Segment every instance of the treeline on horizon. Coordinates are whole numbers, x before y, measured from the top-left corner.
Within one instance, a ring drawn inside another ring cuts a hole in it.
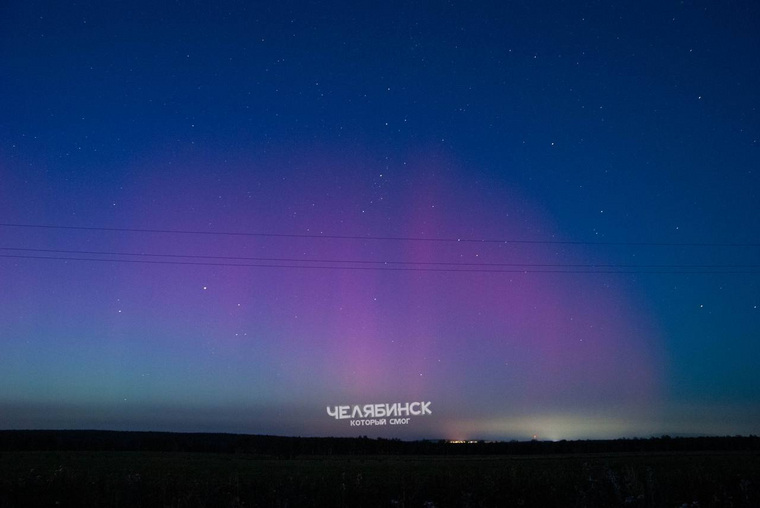
[[[760,451],[760,436],[695,437],[672,437],[632,438],[609,440],[543,441],[484,441],[457,443],[440,440],[403,441],[399,439],[356,437],[293,437],[235,434],[81,430],[0,430],[0,451],[107,451],[247,454],[281,458],[293,458],[301,456],[346,455],[549,455],[603,453],[705,452],[714,451]]]

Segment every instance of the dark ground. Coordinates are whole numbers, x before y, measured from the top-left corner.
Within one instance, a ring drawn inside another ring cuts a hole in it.
[[[707,507],[711,506],[760,507],[760,455],[757,438],[713,438],[600,441],[501,443],[457,445],[440,442],[404,442],[392,440],[291,438],[205,434],[24,431],[0,431],[0,507],[55,506],[88,507],[112,506],[187,507],[209,506],[230,507],[246,506],[277,507],[327,506],[344,507],[460,507],[549,506]]]

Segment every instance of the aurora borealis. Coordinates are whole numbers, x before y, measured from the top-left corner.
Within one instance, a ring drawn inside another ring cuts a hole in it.
[[[757,433],[760,420],[760,222],[758,218],[760,107],[759,10],[747,1],[717,7],[705,2],[393,2],[387,3],[141,2],[107,6],[99,2],[7,2],[0,11],[0,284],[0,428],[85,428],[458,439],[556,439]],[[354,428],[325,414],[326,406],[427,401],[433,413],[401,425]]]

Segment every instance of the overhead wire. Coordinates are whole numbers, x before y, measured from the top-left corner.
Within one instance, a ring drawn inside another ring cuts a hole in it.
[[[516,263],[468,262],[412,261],[301,258],[232,256],[205,255],[108,251],[25,248],[13,247],[0,247],[0,251],[13,252],[27,252],[51,254],[112,256],[211,260],[272,262],[281,263],[313,263],[337,265],[351,264],[370,265],[402,265],[425,266],[530,268],[605,269],[657,269],[714,270],[760,269],[760,264],[740,265],[698,264],[613,264],[591,263]],[[76,258],[60,256],[3,256],[36,259],[108,260],[119,261],[119,259],[85,258]],[[236,263],[215,263],[215,265],[230,266],[261,266]],[[464,271],[452,268],[451,271]]]
[[[671,247],[716,247],[755,248],[760,247],[760,243],[708,242],[617,242],[595,241],[510,239],[446,237],[415,237],[359,235],[337,235],[333,234],[249,232],[186,230],[162,229],[71,226],[35,224],[0,223],[0,227],[36,229],[48,229],[88,231],[193,235],[252,237],[321,239],[336,240],[402,241],[413,242],[472,243],[513,244],[591,245],[612,246]]]
[[[585,266],[579,264],[577,268],[570,265],[553,267],[549,264],[545,267],[526,265],[519,265],[513,268],[497,267],[475,268],[471,266],[463,268],[446,268],[431,266],[359,266],[343,264],[319,264],[253,263],[240,263],[204,261],[192,261],[141,259],[126,259],[39,255],[0,254],[0,258],[111,263],[165,265],[205,266],[216,267],[302,269],[369,271],[472,273],[555,273],[578,274],[754,274],[760,273],[760,268],[749,269],[730,266],[707,268],[696,268],[686,265],[669,269],[634,266],[624,268],[611,265],[605,267]]]
[[[640,273],[683,274],[760,274],[760,264],[663,264],[557,263],[530,263],[471,261],[414,261],[325,258],[232,256],[176,253],[154,253],[99,250],[38,248],[2,246],[0,258],[31,259],[65,261],[204,266],[344,270],[511,273]],[[157,229],[94,227],[35,224],[0,223],[0,227],[50,230],[195,235],[212,235],[246,237],[340,240],[374,240],[424,242],[450,242],[504,244],[537,244],[623,246],[635,247],[656,246],[683,247],[760,247],[760,244],[750,243],[603,242],[591,242],[585,241],[457,238],[371,236],[203,231]]]

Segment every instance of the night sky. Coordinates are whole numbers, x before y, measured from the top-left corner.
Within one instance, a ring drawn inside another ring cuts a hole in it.
[[[760,8],[754,1],[498,1],[488,2],[18,1],[0,3],[0,427],[231,432],[283,435],[471,439],[559,439],[760,433]],[[404,424],[355,427],[327,414],[327,407],[429,401],[431,411]]]

